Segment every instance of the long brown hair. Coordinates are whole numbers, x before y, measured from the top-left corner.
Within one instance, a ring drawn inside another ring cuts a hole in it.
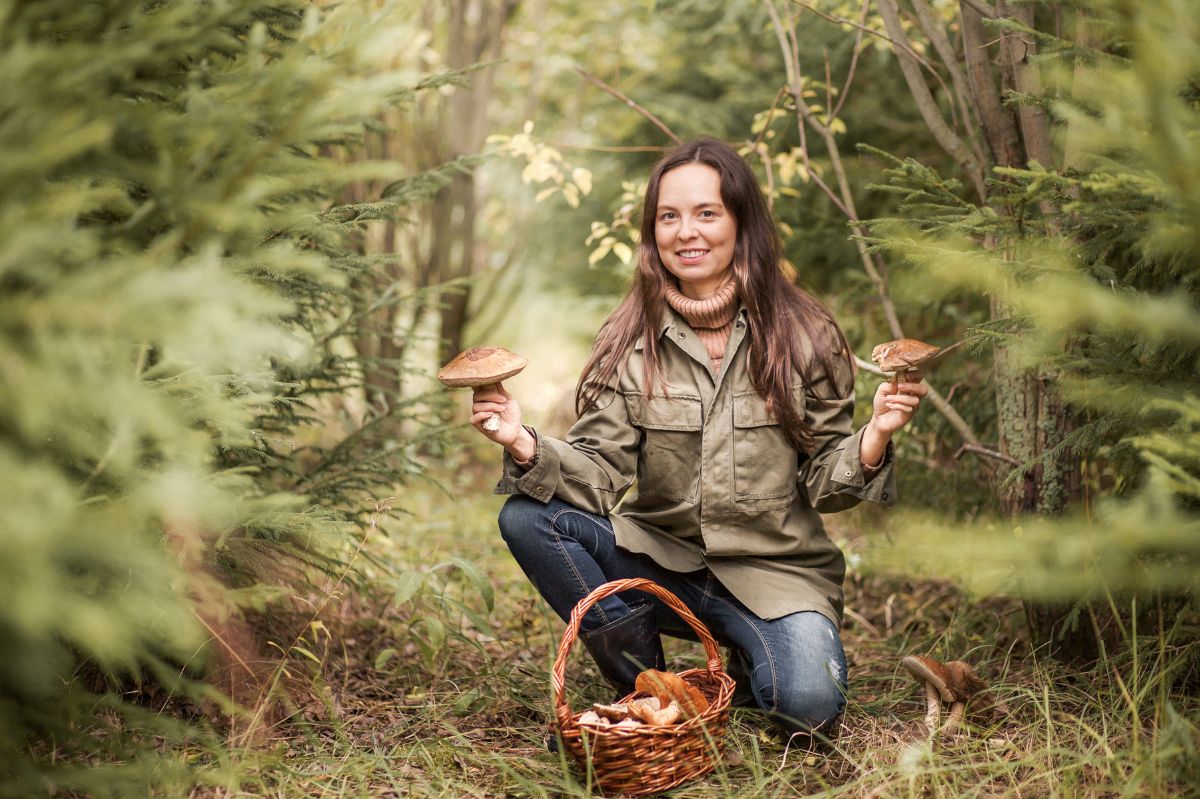
[[[582,414],[596,402],[599,392],[614,379],[638,337],[643,341],[644,390],[650,395],[656,383],[665,386],[656,350],[669,282],[675,280],[659,258],[655,237],[655,223],[661,178],[671,170],[689,163],[705,164],[719,173],[722,202],[738,224],[732,264],[737,296],[747,309],[750,335],[749,370],[752,385],[778,419],[790,443],[802,451],[810,445],[812,432],[794,403],[792,391],[793,375],[798,373],[805,382],[811,382],[819,365],[839,396],[848,392],[853,369],[844,336],[829,312],[816,299],[787,280],[780,268],[781,244],[765,200],[750,168],[731,146],[708,136],[676,146],[661,158],[650,175],[643,207],[637,269],[627,295],[602,326],[576,388],[576,411]],[[799,323],[813,349],[805,353],[794,331]],[[837,358],[845,362],[837,369]]]

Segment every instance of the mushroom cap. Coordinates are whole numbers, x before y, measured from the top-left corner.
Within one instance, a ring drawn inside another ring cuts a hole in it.
[[[985,690],[988,686],[967,663],[960,661],[950,661],[945,664],[945,670],[949,676],[949,686],[957,696],[957,701],[965,702],[981,691]]]
[[[529,364],[527,359],[500,347],[486,346],[466,349],[439,370],[437,377],[442,384],[448,387],[475,387],[496,383],[518,374]]]
[[[634,685],[637,690],[656,697],[664,708],[673,702],[679,706],[684,718],[689,719],[702,713],[709,707],[709,701],[699,689],[687,683],[675,673],[651,669],[639,673]]]
[[[953,678],[947,667],[934,659],[922,656],[911,655],[903,657],[901,664],[913,677],[922,682],[932,684],[937,690],[942,701],[951,702],[956,701],[959,697],[954,689]]]
[[[890,372],[901,372],[916,368],[934,358],[941,352],[941,348],[915,339],[906,338],[891,341],[878,345],[872,350],[871,359],[876,362],[883,371]]]

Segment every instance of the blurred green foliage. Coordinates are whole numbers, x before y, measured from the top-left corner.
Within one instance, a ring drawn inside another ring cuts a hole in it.
[[[997,200],[1013,213],[976,206],[958,197],[937,172],[911,159],[894,159],[886,187],[902,198],[900,218],[877,224],[882,248],[900,254],[912,267],[902,278],[909,292],[934,298],[972,295],[1001,300],[1013,315],[970,330],[981,352],[1002,343],[1043,379],[1058,382],[1074,416],[1073,428],[1060,446],[1082,462],[1083,502],[1064,520],[1022,521],[993,531],[964,531],[972,555],[937,556],[934,541],[949,534],[943,524],[921,520],[921,560],[934,571],[965,576],[987,591],[1016,579],[1027,592],[1055,598],[1106,596],[1107,592],[1160,590],[1189,593],[1200,579],[1200,244],[1196,223],[1200,197],[1200,31],[1192,20],[1181,24],[1177,2],[1131,3],[1103,0],[1086,4],[1090,27],[1104,40],[1082,50],[1076,42],[1042,35],[1046,71],[1064,91],[1049,104],[1075,162],[1059,173],[1035,164],[1026,169],[996,170]],[[1038,463],[1024,463],[1008,472],[1011,481]],[[980,247],[986,236],[998,246]]]
[[[388,5],[350,3],[322,8],[304,2],[103,2],[0,3],[0,66],[10,81],[0,108],[0,408],[0,581],[6,590],[0,623],[0,794],[21,795],[55,786],[126,795],[158,766],[140,766],[139,735],[90,736],[84,723],[99,711],[131,719],[143,734],[183,735],[166,717],[157,725],[113,690],[148,678],[197,698],[210,636],[242,606],[264,608],[308,576],[344,572],[376,494],[421,475],[420,454],[436,453],[436,430],[391,397],[362,389],[367,369],[401,373],[404,363],[371,364],[352,344],[376,324],[374,310],[410,299],[372,278],[383,259],[359,256],[355,241],[372,222],[402,217],[466,164],[410,175],[392,162],[348,159],[377,115],[460,77],[423,75],[415,61],[394,58],[396,47],[417,30]],[[49,765],[98,748],[131,765],[93,772]],[[356,180],[380,187],[371,202],[338,206],[341,188]]]

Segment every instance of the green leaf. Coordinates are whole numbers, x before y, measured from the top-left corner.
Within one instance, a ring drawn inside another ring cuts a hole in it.
[[[389,647],[381,651],[376,657],[374,663],[374,668],[377,670],[382,670],[385,665],[394,657],[399,654],[396,648]]]
[[[427,576],[421,572],[409,571],[400,574],[392,580],[393,594],[393,600],[396,605],[402,605],[410,601],[424,585]]]

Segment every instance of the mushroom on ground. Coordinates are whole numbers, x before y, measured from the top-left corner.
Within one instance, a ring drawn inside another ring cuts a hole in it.
[[[948,735],[952,735],[956,733],[962,721],[966,708],[967,703],[977,694],[987,688],[986,683],[973,671],[969,665],[961,661],[952,661],[945,664],[946,670],[952,679],[950,684],[956,695],[956,699],[953,704],[943,731]]]
[[[940,705],[941,701],[953,703],[945,727],[940,731],[948,735],[954,734],[960,725],[968,702],[978,692],[985,689],[986,685],[964,661],[951,661],[944,664],[925,656],[905,656],[900,663],[914,678],[924,685],[927,703],[925,723],[931,733],[937,732],[940,715]]]
[[[937,729],[940,717],[940,701],[952,702],[955,700],[955,695],[948,685],[949,676],[944,666],[939,662],[931,658],[920,656],[905,656],[900,664],[924,686],[927,703],[927,711],[925,719],[926,726],[931,733]]]
[[[942,348],[914,339],[905,338],[882,343],[873,348],[870,358],[877,363],[882,371],[893,374],[892,381],[894,385],[911,372],[919,372],[923,367],[927,367],[935,360],[962,345],[965,341],[960,341],[946,347]]]
[[[441,368],[437,375],[439,382],[448,387],[468,387],[476,389],[501,391],[501,381],[520,373],[528,364],[528,360],[500,347],[489,346],[471,348],[462,352]],[[500,419],[499,414],[494,414],[483,422],[483,428],[493,432],[499,429]]]

